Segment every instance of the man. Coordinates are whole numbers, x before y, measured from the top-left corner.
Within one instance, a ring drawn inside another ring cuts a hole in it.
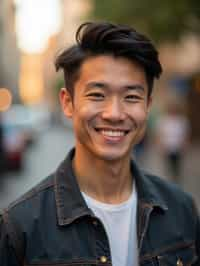
[[[189,142],[190,129],[189,122],[187,118],[182,111],[180,106],[176,103],[171,103],[166,106],[166,110],[159,118],[156,124],[156,133],[158,136],[158,140],[160,155],[164,158],[167,170],[169,170],[165,172],[170,172],[170,175],[174,182],[181,184],[182,166],[185,153],[186,154]]]
[[[107,23],[85,23],[78,29],[76,37],[77,44],[61,53],[56,60],[56,69],[63,68],[66,86],[60,92],[60,99],[63,111],[67,118],[72,119],[76,142],[75,147],[55,172],[10,206],[3,214],[1,223],[0,266],[21,265],[112,265],[116,266],[159,265],[199,265],[200,245],[199,247],[200,229],[199,221],[196,209],[190,197],[174,185],[169,184],[157,177],[142,172],[131,159],[132,146],[140,141],[145,131],[146,122],[152,99],[153,80],[161,74],[161,66],[158,59],[158,54],[151,42],[145,37],[131,28]]]

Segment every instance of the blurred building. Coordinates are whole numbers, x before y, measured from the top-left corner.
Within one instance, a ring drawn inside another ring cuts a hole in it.
[[[43,67],[43,55],[38,53],[39,54],[31,54],[21,53],[20,73],[19,82],[19,93],[21,101],[26,104],[31,105],[39,104],[43,103],[44,99],[44,88]]]
[[[91,8],[90,0],[60,0],[62,13],[62,24],[61,31],[57,34],[53,36],[49,39],[49,44],[47,49],[44,54],[43,59],[43,64],[44,86],[45,88],[44,93],[45,99],[47,99],[49,104],[52,109],[58,109],[58,90],[62,83],[62,74],[56,74],[54,64],[56,54],[60,51],[71,45],[75,42],[75,33],[78,27],[82,21],[84,21]]]
[[[91,9],[91,0],[75,0],[77,1],[71,0],[61,0],[62,9],[63,13],[63,22],[61,31],[58,37],[58,43],[59,47],[66,47],[66,45],[71,45],[75,40],[75,33],[80,23],[85,21]]]
[[[19,51],[17,47],[16,41],[15,28],[15,8],[12,0],[1,0],[0,7],[0,59],[1,57],[0,64],[0,87],[4,87],[10,89],[14,97],[14,99],[18,100],[18,85],[19,63]]]

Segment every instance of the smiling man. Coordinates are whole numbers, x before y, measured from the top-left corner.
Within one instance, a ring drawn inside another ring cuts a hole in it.
[[[150,40],[130,27],[106,23],[84,23],[78,30],[76,36],[77,44],[63,51],[56,59],[56,69],[64,69],[65,87],[60,90],[60,100],[64,114],[67,118],[72,120],[75,137],[75,147],[70,152],[55,172],[6,209],[2,215],[0,229],[0,266],[17,265],[106,265],[120,266],[155,265],[200,265],[200,227],[198,215],[191,197],[177,187],[155,176],[142,172],[131,158],[132,149],[143,137],[152,100],[153,79],[158,78],[162,71],[157,52]]]

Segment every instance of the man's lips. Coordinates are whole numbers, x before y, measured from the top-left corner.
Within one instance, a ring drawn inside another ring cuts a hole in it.
[[[95,128],[95,130],[103,135],[103,136],[111,138],[120,138],[126,135],[129,131],[130,130],[122,129],[106,128]]]

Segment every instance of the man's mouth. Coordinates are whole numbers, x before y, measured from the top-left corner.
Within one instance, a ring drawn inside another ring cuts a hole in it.
[[[120,137],[125,135],[125,131],[121,131],[109,130],[101,130],[101,132],[104,136],[113,137]]]
[[[117,138],[117,139],[122,137],[126,135],[129,131],[128,130],[116,129],[100,129],[96,128],[96,131],[100,133],[105,137],[112,138]]]

